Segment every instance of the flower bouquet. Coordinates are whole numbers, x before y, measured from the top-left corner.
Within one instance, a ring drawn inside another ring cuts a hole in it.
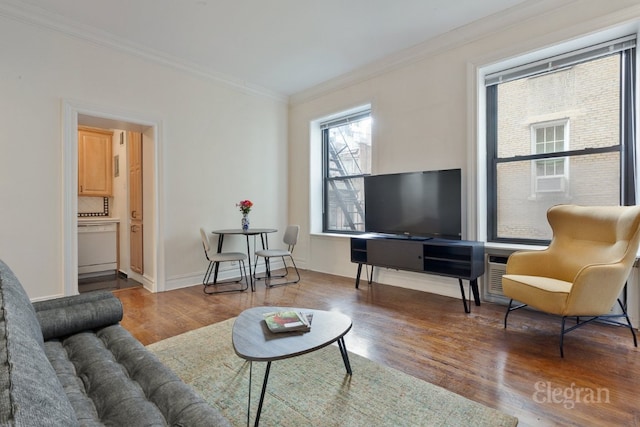
[[[249,200],[243,200],[236,204],[236,205],[244,215],[248,214],[251,210],[253,203]]]
[[[248,215],[251,210],[253,203],[249,200],[243,200],[236,204],[236,205],[240,210],[241,211],[243,216],[242,217],[241,226],[243,231],[247,231],[249,228],[249,224],[250,224],[249,220]]]

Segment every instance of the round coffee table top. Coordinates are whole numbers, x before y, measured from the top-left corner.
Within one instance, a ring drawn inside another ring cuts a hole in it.
[[[303,308],[287,307],[274,307],[268,306],[251,308],[242,312],[234,322],[232,333],[233,346],[237,355],[244,359],[254,361],[271,361],[285,359],[314,351],[326,346],[342,338],[352,327],[351,318],[341,313]],[[274,333],[269,330],[264,320],[264,313],[295,310],[304,313],[311,313],[313,317],[310,330],[306,332],[290,332]]]

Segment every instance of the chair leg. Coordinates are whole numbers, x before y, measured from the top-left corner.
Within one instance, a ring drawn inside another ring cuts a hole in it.
[[[208,283],[213,270],[213,264],[214,263],[210,262],[208,267],[203,277],[203,282],[202,284],[206,287]]]
[[[215,269],[215,262],[210,262],[209,266],[203,278],[203,292],[208,295],[220,293],[237,292],[242,292],[248,289],[249,278],[246,274],[246,269],[244,261],[240,260],[238,264],[242,263],[242,268],[244,268],[244,276],[241,268],[240,271],[240,276],[238,280],[232,280],[234,279],[223,281],[209,282],[210,279]],[[215,288],[219,285],[224,285],[238,283],[242,283],[243,277],[245,282],[243,287],[236,288],[212,291],[206,291],[210,286]]]
[[[265,283],[267,287],[271,288],[272,287],[285,285],[290,284],[298,283],[301,279],[300,275],[294,260],[292,256],[288,256],[290,259],[297,276],[297,278],[293,280],[286,281],[279,283],[273,283],[270,281],[274,278],[287,278],[289,271],[284,257],[282,257],[283,264],[285,269],[285,273],[283,275],[275,276],[268,275],[265,279]]]
[[[511,311],[511,307],[513,302],[513,299],[510,299],[508,307],[504,317],[504,327],[506,330],[507,326],[507,320],[508,316]]]
[[[634,330],[626,309],[619,298],[618,303],[622,311],[622,314],[611,314],[598,316],[594,316],[584,321],[580,321],[580,317],[576,317],[577,321],[576,325],[565,329],[565,324],[566,316],[562,316],[562,327],[560,341],[560,349],[561,357],[563,357],[563,338],[565,334],[594,321],[601,319],[612,319],[624,317],[626,321],[626,324],[615,320],[608,320],[608,323],[610,323],[621,326],[628,327],[632,334],[635,347],[638,347],[637,342],[637,337]]]
[[[297,283],[299,282],[301,278],[298,270],[294,260],[292,256],[290,256],[291,261],[293,265],[295,271],[297,275],[297,279],[292,283]]]
[[[563,316],[561,322],[561,332],[559,345],[560,349],[560,354],[562,359],[564,357],[563,350],[563,340],[565,332],[565,326],[566,316]]]
[[[257,280],[269,280],[274,278],[278,279],[285,278],[287,275],[288,271],[286,267],[286,263],[284,263],[284,258],[282,258],[284,266],[285,266],[285,273],[281,275],[273,275],[271,271],[270,264],[270,259],[269,257],[265,257],[265,275],[263,276],[258,276],[256,272],[254,270],[254,274],[253,277]],[[258,258],[256,256],[256,260],[255,265],[257,265],[257,260]]]
[[[252,292],[255,292],[255,287],[250,275],[247,275],[246,266],[245,262],[243,261],[241,261],[242,265],[241,277],[242,277],[242,273],[244,272],[245,284],[246,285],[245,289],[248,288],[248,284],[250,283]]]
[[[629,317],[628,316],[626,309],[619,298],[617,300],[625,318],[627,322],[629,328],[632,334],[635,348],[636,347],[638,347],[637,338],[631,322]]]
[[[527,304],[520,304],[514,307],[512,307],[513,299],[510,299],[510,301],[507,310],[505,314],[504,321],[504,328],[508,327],[507,326],[507,319],[510,312],[520,309],[527,306]]]

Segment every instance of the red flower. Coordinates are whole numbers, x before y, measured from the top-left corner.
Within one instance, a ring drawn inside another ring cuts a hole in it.
[[[243,200],[238,203],[235,205],[239,207],[240,211],[244,214],[248,214],[252,208],[253,204],[250,200]]]

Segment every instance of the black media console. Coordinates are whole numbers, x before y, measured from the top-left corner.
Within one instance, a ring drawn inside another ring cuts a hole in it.
[[[475,241],[453,240],[435,238],[431,239],[409,238],[402,236],[395,236],[371,234],[366,234],[351,238],[351,261],[358,264],[355,287],[358,288],[363,264],[372,266],[371,274],[367,280],[372,283],[373,267],[376,266],[458,278],[465,312],[469,313],[462,280],[469,280],[476,307],[480,305],[480,301],[477,278],[484,273],[484,243]]]

